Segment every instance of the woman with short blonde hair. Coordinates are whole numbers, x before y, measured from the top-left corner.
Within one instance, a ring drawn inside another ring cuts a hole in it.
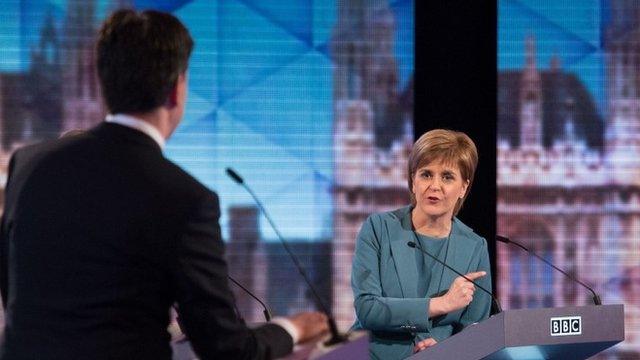
[[[456,162],[463,178],[469,180],[469,188],[473,182],[474,176],[478,161],[478,154],[477,149],[473,141],[464,133],[455,131],[440,129],[436,129],[423,134],[415,143],[409,156],[408,165],[408,188],[411,191],[413,184],[413,178],[418,168],[437,159],[452,164]],[[457,204],[453,214],[457,215],[463,204],[468,193]],[[410,192],[411,205],[415,205],[415,195]]]
[[[373,358],[390,359],[401,359],[435,344],[456,333],[467,325],[486,319],[490,314],[491,297],[483,292],[476,292],[475,286],[423,253],[427,252],[487,289],[491,289],[489,257],[486,240],[479,236],[455,217],[463,205],[471,187],[478,161],[478,152],[472,140],[465,133],[437,128],[424,134],[415,142],[409,157],[407,170],[410,205],[393,211],[371,215],[363,224],[357,238],[352,270],[352,285],[356,315],[355,329],[365,329],[371,332],[371,353]],[[417,249],[407,246],[412,241]]]

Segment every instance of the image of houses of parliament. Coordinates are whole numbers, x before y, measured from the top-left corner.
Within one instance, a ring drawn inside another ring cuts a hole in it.
[[[297,254],[325,304],[332,308],[342,330],[348,329],[354,322],[353,298],[350,283],[351,263],[358,229],[369,214],[394,209],[409,203],[405,168],[413,140],[413,79],[401,86],[394,41],[398,21],[386,0],[347,0],[336,3],[337,20],[332,33],[330,45],[333,65],[333,104],[334,182],[331,196],[333,203],[333,236],[311,242],[307,239],[287,239],[293,252]],[[46,15],[40,28],[39,37],[28,56],[31,65],[22,72],[0,73],[0,191],[5,187],[9,157],[16,148],[47,139],[52,139],[71,129],[87,129],[101,121],[106,111],[102,103],[94,62],[93,49],[98,22],[95,1],[69,0],[64,18],[58,25],[52,13]],[[260,215],[255,207],[238,205],[228,208],[229,221],[227,254],[230,275],[267,303],[276,315],[317,308],[315,301],[280,243],[264,241],[260,232]],[[230,284],[235,294],[237,309],[247,322],[264,322],[262,307],[240,289]],[[131,5],[126,1],[113,1],[112,9]],[[0,312],[0,326],[4,323]]]
[[[403,90],[399,91],[399,75],[394,53],[394,37],[396,29],[396,20],[386,1],[340,1],[338,7],[338,19],[333,30],[331,49],[334,65],[333,74],[334,138],[333,239],[317,242],[289,239],[294,253],[298,255],[326,305],[331,306],[339,328],[345,332],[353,323],[355,318],[350,282],[351,266],[357,234],[363,222],[372,213],[396,209],[409,203],[406,173],[406,165],[413,142],[413,83],[411,79]],[[231,274],[270,304],[276,314],[285,312],[315,309],[315,301],[280,244],[261,241],[258,231],[258,215],[256,207],[232,207],[229,214],[230,238],[228,253]],[[248,321],[263,321],[262,308],[240,290],[234,289],[240,311]]]
[[[68,130],[89,128],[102,120],[106,112],[102,103],[98,81],[94,63],[94,53],[95,35],[97,30],[94,17],[95,5],[93,1],[69,1],[67,13],[60,31],[56,29],[52,12],[48,12],[41,27],[39,40],[30,51],[30,67],[26,72],[0,73],[0,184],[3,191],[6,180],[8,162],[11,154],[16,148],[47,139],[55,138]],[[118,2],[117,6],[126,5]]]
[[[399,91],[398,67],[394,55],[394,39],[396,24],[393,14],[386,2],[341,1],[338,6],[338,20],[333,30],[331,49],[333,57],[334,154],[333,219],[333,240],[310,242],[304,240],[288,239],[293,252],[299,256],[312,281],[317,287],[323,302],[331,308],[341,330],[348,330],[355,318],[351,285],[351,264],[357,234],[362,224],[369,214],[396,209],[409,203],[405,169],[413,141],[413,83],[410,79],[404,90]],[[269,243],[260,240],[257,209],[253,207],[231,207],[229,215],[230,242],[228,247],[229,273],[263,299],[267,299],[277,315],[287,311],[318,309],[310,292],[279,243]],[[239,289],[234,289],[240,311],[248,321],[263,321],[262,308]]]
[[[52,8],[47,12],[41,25],[37,43],[32,45],[29,55],[30,65],[27,71],[19,72],[0,72],[0,211],[4,203],[4,189],[7,178],[8,163],[14,150],[22,146],[48,139],[55,139],[68,130],[89,128],[101,121],[107,113],[101,99],[94,59],[94,46],[97,32],[95,1],[71,0],[67,2],[66,15],[59,31],[56,26]],[[111,4],[111,9],[132,6],[129,0],[116,0]],[[0,310],[0,329],[4,326],[4,314]]]
[[[614,16],[605,34],[606,103],[608,112],[604,119],[598,114],[594,101],[584,85],[574,74],[563,71],[557,57],[553,57],[548,68],[543,69],[536,62],[536,44],[533,36],[525,40],[526,58],[524,68],[518,71],[503,71],[498,74],[498,167],[497,232],[519,242],[593,287],[602,296],[605,303],[625,303],[626,341],[616,348],[635,357],[640,353],[640,213],[640,32],[637,27],[631,32],[627,17]],[[504,307],[509,309],[593,304],[591,293],[516,247],[499,243],[497,247],[498,269],[497,289]],[[629,13],[635,16],[636,26],[640,18],[637,10]]]
[[[333,90],[334,104],[334,186],[333,190],[334,212],[334,230],[332,268],[333,286],[333,309],[339,328],[347,330],[355,319],[350,281],[351,266],[357,234],[364,221],[372,213],[392,210],[410,203],[406,173],[407,159],[413,143],[413,83],[411,79],[403,90],[399,90],[398,68],[393,50],[396,20],[387,4],[363,6],[362,1],[341,1],[339,7],[339,15],[334,31],[332,50],[334,65]]]

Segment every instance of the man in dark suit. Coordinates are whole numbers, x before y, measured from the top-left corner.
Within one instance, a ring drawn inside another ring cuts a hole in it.
[[[184,111],[187,87],[186,70],[193,43],[187,29],[172,15],[151,11],[120,10],[108,18],[101,28],[97,48],[97,67],[105,101],[110,113],[105,122],[86,132],[18,150],[11,159],[5,198],[5,212],[1,223],[0,288],[6,312],[6,326],[0,351],[0,359],[170,359],[171,353],[167,328],[171,304],[177,304],[182,324],[196,353],[203,359],[222,358],[245,359],[278,357],[290,352],[294,343],[314,337],[327,331],[326,318],[320,313],[303,313],[251,330],[235,315],[218,219],[220,214],[217,195],[163,156],[162,147],[179,123]]]

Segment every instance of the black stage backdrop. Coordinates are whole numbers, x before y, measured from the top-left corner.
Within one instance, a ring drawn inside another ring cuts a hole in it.
[[[495,247],[496,221],[496,130],[497,108],[496,104],[497,78],[497,30],[497,5],[495,0],[481,1],[452,0],[448,1],[415,1],[415,70],[414,127],[416,139],[426,131],[436,128],[444,128],[466,132],[475,142],[479,152],[479,164],[472,190],[459,217],[476,232],[488,240],[495,291],[496,265]]]

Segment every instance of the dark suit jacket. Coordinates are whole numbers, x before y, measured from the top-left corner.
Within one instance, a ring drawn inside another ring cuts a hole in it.
[[[219,224],[219,203],[215,194],[163,156],[160,147],[145,134],[117,124],[103,123],[86,133],[24,148],[15,153],[11,161],[5,199],[5,212],[1,223],[0,288],[6,311],[6,325],[0,355],[0,359],[169,359],[171,355],[167,330],[170,306],[177,302],[182,324],[196,352],[202,359],[223,358],[243,359],[281,356],[292,350],[292,339],[280,326],[270,324],[251,331],[236,315],[229,287]]]

